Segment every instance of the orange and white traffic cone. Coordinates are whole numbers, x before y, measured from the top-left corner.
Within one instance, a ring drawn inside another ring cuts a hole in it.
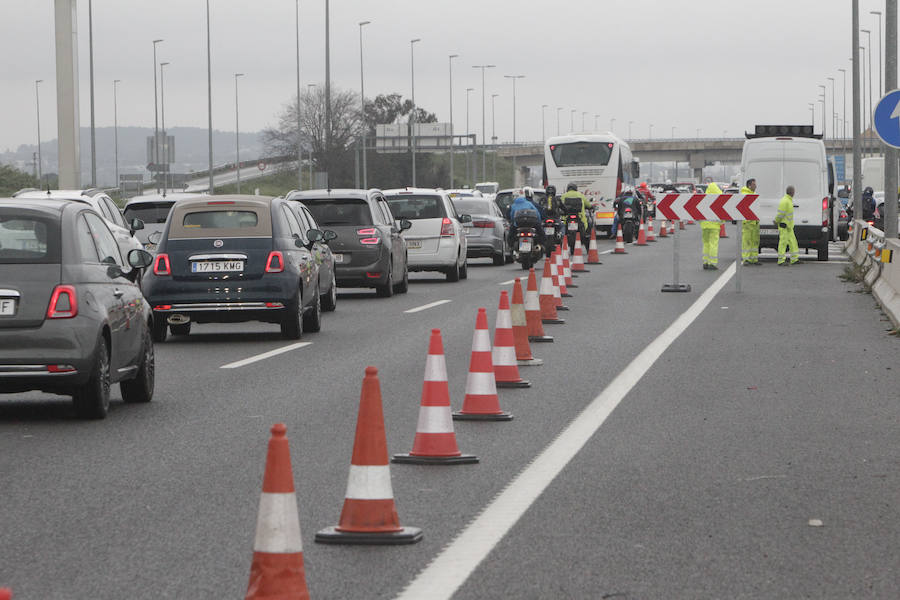
[[[539,300],[541,311],[541,319],[543,324],[561,324],[566,322],[557,315],[557,299],[558,289],[553,286],[551,267],[549,258],[545,258],[542,278],[541,280]]]
[[[12,590],[8,588],[0,588],[0,600],[11,600],[12,598]]]
[[[659,236],[660,238],[667,237],[668,235],[668,225],[666,219],[664,218],[661,222]]]
[[[687,220],[687,224],[690,225],[694,225],[695,223],[696,222],[692,219],[688,219],[690,220]]]
[[[466,383],[466,390],[462,410],[453,414],[453,419],[462,420],[483,420],[508,421],[514,417],[510,414],[505,412],[500,409],[493,364],[489,332],[486,312],[485,308],[479,308],[474,335],[469,370]]]
[[[679,230],[685,230],[685,223],[683,220],[679,220]],[[693,221],[690,221],[690,224],[693,224]]]
[[[522,287],[521,278],[515,278],[510,312],[516,358],[518,366],[534,366],[543,364],[542,360],[534,357],[530,349],[527,318]],[[538,325],[540,325],[539,308],[538,303]]]
[[[624,244],[624,239],[621,224],[619,224],[617,230],[616,243],[614,251],[614,254],[627,254]]]
[[[584,249],[581,241],[580,232],[576,232],[576,239],[573,257],[572,269],[574,273],[579,273],[590,272],[585,268],[584,255]]]
[[[638,236],[637,240],[635,244],[637,246],[647,246],[645,226],[643,219],[641,219],[638,232]]]
[[[563,259],[561,251],[557,251],[550,257],[553,261],[553,271],[555,275],[555,283],[559,288],[561,298],[562,297],[571,297],[571,294],[567,290],[567,286],[565,280],[563,266]]]
[[[521,378],[518,368],[514,336],[512,326],[512,320],[508,292],[505,290],[501,291],[495,326],[494,342],[492,350],[492,360],[497,388],[520,388],[531,387],[531,383]]]
[[[653,223],[653,219],[648,219],[647,224],[647,229],[646,242],[656,242],[656,236],[654,232]]]
[[[567,288],[577,288],[578,286],[573,283],[573,277],[578,277],[572,273],[570,262],[570,254],[567,243],[564,243],[562,258],[562,272]]]
[[[300,527],[291,465],[289,445],[284,424],[279,423],[272,426],[259,506],[253,556],[248,587],[244,600],[258,600],[280,598],[309,598],[305,575]]]
[[[418,528],[401,526],[393,497],[384,424],[380,386],[376,366],[367,366],[363,380],[354,445],[344,503],[338,525],[321,530],[315,534],[315,542],[339,544],[411,544],[422,540],[422,531]]]
[[[562,303],[562,289],[565,287],[560,285],[560,277],[554,257],[550,257],[550,269],[553,295],[556,310],[568,311],[570,309]],[[571,297],[567,292],[566,297]]]
[[[525,297],[525,310],[526,322],[528,329],[528,338],[529,342],[543,343],[553,342],[554,338],[545,334],[543,327],[542,312],[542,307],[538,290],[535,271],[534,268],[530,268]]]
[[[432,329],[426,361],[422,393],[416,433],[411,452],[407,454],[395,454],[391,461],[395,463],[428,464],[450,465],[477,463],[479,459],[473,455],[461,453],[458,447],[452,419],[446,364],[440,329]]]
[[[589,244],[587,260],[587,264],[602,264],[600,260],[599,261],[599,256],[596,238],[596,231],[592,227],[591,233],[591,237],[589,241]]]
[[[728,238],[724,222],[722,222],[720,228],[719,237],[722,238]]]

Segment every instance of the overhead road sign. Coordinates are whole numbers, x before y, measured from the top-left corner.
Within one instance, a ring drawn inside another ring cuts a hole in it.
[[[893,90],[884,95],[878,103],[875,109],[873,121],[875,130],[880,139],[886,144],[895,148],[900,148],[900,90]]]
[[[760,220],[754,211],[754,203],[759,198],[758,194],[667,194],[657,204],[657,210],[669,220]]]

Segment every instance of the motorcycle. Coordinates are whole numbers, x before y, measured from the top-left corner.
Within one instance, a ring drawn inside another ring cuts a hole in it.
[[[538,242],[535,229],[531,227],[525,227],[521,226],[516,228],[516,246],[515,255],[516,261],[520,263],[523,270],[528,270],[538,262],[543,256],[543,246]]]
[[[558,218],[552,217],[547,217],[543,223],[543,230],[545,239],[545,243],[548,253],[552,253],[561,242],[562,236],[560,229],[561,224]]]

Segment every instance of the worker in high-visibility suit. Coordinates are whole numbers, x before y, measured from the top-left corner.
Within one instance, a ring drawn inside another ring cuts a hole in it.
[[[789,185],[786,189],[786,194],[780,201],[774,222],[779,228],[779,239],[777,264],[780,266],[786,266],[785,248],[790,251],[790,264],[795,264],[799,262],[799,253],[798,244],[794,232],[794,212],[793,197],[795,193],[795,186]]]
[[[577,190],[577,185],[570,182],[567,186],[567,190],[560,198],[562,205],[567,207],[566,212],[570,212],[573,210],[577,213],[581,222],[582,229],[581,233],[582,239],[586,238],[589,231],[589,224],[588,215],[592,207],[591,203],[587,200],[586,196]]]
[[[703,269],[717,270],[719,237],[722,221],[700,221],[703,244]],[[711,182],[706,187],[705,194],[722,194],[722,191],[715,182]]]
[[[744,220],[742,223],[742,260],[744,265],[760,265],[758,258],[760,235],[759,220]],[[746,181],[746,185],[740,189],[740,194],[754,194],[756,189],[756,180],[752,178]]]

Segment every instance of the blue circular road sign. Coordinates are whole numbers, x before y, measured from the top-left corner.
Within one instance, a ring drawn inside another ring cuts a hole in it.
[[[873,121],[875,130],[877,134],[884,143],[895,148],[900,148],[900,90],[894,90],[885,94],[878,103],[875,109]]]

